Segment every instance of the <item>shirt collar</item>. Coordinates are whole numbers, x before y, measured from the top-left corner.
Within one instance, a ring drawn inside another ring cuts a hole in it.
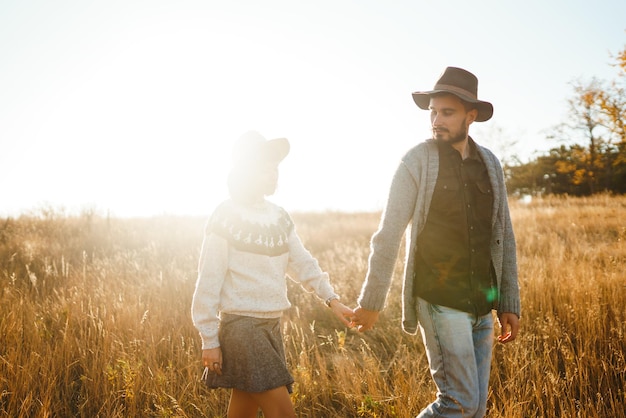
[[[455,155],[460,156],[459,152],[451,145],[444,141],[435,140],[439,145],[439,150],[444,153],[448,156]],[[469,154],[468,159],[474,159],[472,160],[483,161],[478,152],[477,145],[471,137],[468,137]]]
[[[471,137],[468,137],[468,146],[470,147],[469,151],[469,155],[468,158],[478,160],[478,161],[482,161],[482,157],[481,159],[479,152],[478,154],[478,147],[477,145]]]

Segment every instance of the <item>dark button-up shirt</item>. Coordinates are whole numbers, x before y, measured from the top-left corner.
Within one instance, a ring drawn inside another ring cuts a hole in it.
[[[497,296],[497,291],[492,279],[492,266],[490,254],[491,223],[493,203],[493,193],[486,167],[477,152],[475,143],[470,138],[469,143],[470,151],[468,159],[463,160],[460,153],[446,142],[438,141],[439,159],[439,172],[426,223],[418,238],[414,287],[416,295],[432,303],[457,309],[479,315],[487,314],[492,308]]]

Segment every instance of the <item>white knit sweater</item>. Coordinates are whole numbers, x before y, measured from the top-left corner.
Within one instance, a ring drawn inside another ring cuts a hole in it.
[[[314,292],[322,301],[337,296],[330,284],[328,274],[321,270],[317,261],[304,247],[296,233],[292,220],[284,209],[267,201],[254,206],[245,206],[228,199],[218,206],[207,224],[200,258],[198,277],[192,303],[192,319],[201,336],[203,349],[218,347],[219,316],[220,312],[262,318],[279,318],[283,311],[291,306],[287,296],[287,271],[292,280],[301,284],[305,290]]]

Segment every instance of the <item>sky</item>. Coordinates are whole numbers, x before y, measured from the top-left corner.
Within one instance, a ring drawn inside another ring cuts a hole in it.
[[[292,211],[369,211],[382,210],[393,171],[406,150],[430,137],[429,115],[415,106],[410,92],[431,89],[446,66],[463,67],[479,78],[478,97],[495,105],[492,120],[472,125],[469,132],[476,141],[491,148],[499,157],[528,159],[557,145],[546,139],[550,129],[567,119],[567,104],[574,80],[616,79],[612,57],[626,46],[626,1],[548,0],[409,1],[339,0],[169,0],[0,0],[0,216],[6,217],[52,209],[66,213],[92,212],[122,217],[170,215],[206,216],[227,196],[226,181],[233,142],[247,130],[257,130],[267,138],[287,137],[292,151],[281,166],[278,192],[269,199]]]

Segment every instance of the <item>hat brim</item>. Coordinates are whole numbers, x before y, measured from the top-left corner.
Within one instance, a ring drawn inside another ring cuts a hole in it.
[[[263,144],[263,148],[267,153],[266,155],[274,161],[281,162],[288,154],[290,150],[290,146],[289,141],[285,138],[277,138],[268,140]]]
[[[234,145],[233,150],[233,157],[232,161],[233,165],[248,165],[257,161],[267,161],[278,164],[287,156],[290,150],[290,146],[289,141],[285,138],[277,138],[268,140],[256,131],[248,131],[239,138]]]
[[[431,95],[439,93],[447,93],[452,94],[467,102],[475,104],[478,111],[476,122],[483,122],[489,120],[493,114],[493,105],[489,102],[477,100],[465,95],[461,94],[460,93],[442,89],[443,90],[434,90],[422,92],[413,92],[412,95],[414,101],[419,108],[425,110],[429,110]]]

